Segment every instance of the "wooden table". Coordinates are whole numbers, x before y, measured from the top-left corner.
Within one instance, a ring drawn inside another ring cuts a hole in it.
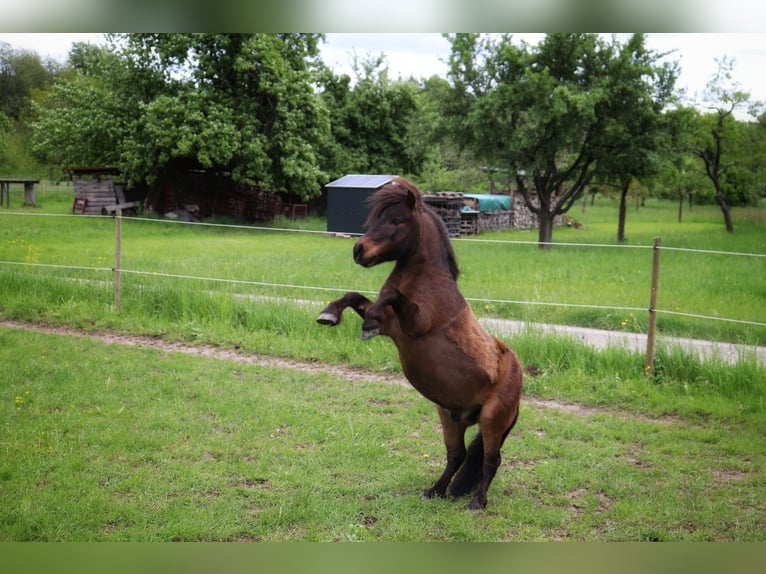
[[[10,184],[24,184],[24,206],[35,206],[34,184],[39,183],[39,180],[35,179],[15,178],[0,178],[0,206],[2,206],[4,198],[6,202],[6,207],[10,207]]]

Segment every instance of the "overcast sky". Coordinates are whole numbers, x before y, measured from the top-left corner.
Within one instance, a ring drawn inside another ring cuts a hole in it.
[[[735,60],[734,76],[742,89],[750,93],[752,99],[766,102],[766,34],[762,33],[649,33],[646,41],[649,47],[661,52],[676,51],[669,57],[680,62],[681,70],[678,87],[685,88],[689,96],[699,95],[716,70],[715,60],[725,56]],[[323,60],[338,72],[350,73],[354,54],[360,58],[385,54],[391,78],[420,78],[446,74],[449,43],[439,33],[328,33],[321,48]],[[42,57],[48,57],[64,62],[73,41],[84,41],[98,44],[103,42],[103,34],[67,33],[0,33],[0,40],[18,48],[34,50]],[[534,44],[542,35],[537,34],[519,34],[515,36]]]

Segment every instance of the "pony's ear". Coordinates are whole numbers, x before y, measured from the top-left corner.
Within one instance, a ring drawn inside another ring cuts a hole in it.
[[[406,202],[407,206],[411,209],[413,209],[417,203],[417,199],[416,192],[411,189],[407,189]]]

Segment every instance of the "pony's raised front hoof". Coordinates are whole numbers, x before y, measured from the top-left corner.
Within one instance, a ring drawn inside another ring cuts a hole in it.
[[[339,317],[335,314],[327,311],[323,311],[316,320],[319,324],[331,326],[336,326],[339,322]]]
[[[368,340],[380,334],[380,327],[373,327],[371,328],[363,329],[362,334],[362,340]]]

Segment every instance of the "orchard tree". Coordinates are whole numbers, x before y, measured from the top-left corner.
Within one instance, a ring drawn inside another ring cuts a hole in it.
[[[742,134],[734,115],[735,111],[745,111],[755,119],[762,107],[763,103],[751,101],[749,92],[743,90],[733,78],[734,61],[725,57],[717,61],[718,69],[707,85],[702,101],[699,105],[710,111],[701,117],[701,123],[692,146],[692,152],[702,162],[706,174],[715,189],[715,200],[722,212],[726,229],[730,233],[735,232],[730,210],[731,198],[726,184],[727,174],[731,180],[737,178],[737,160],[735,151],[739,145],[739,139]]]
[[[505,168],[513,175],[528,207],[538,216],[540,246],[545,247],[551,242],[554,216],[565,213],[593,179],[600,161],[604,174],[616,172],[615,157],[631,158],[625,174],[641,174],[650,163],[650,153],[656,143],[648,136],[635,145],[630,138],[643,129],[653,130],[655,114],[670,98],[675,77],[674,67],[657,63],[662,56],[645,48],[643,35],[637,33],[623,46],[614,38],[609,41],[596,34],[549,34],[536,46],[513,42],[510,34],[494,38],[473,34],[448,35],[452,45],[449,77],[453,85],[453,109],[454,127],[461,135],[463,144],[469,146],[491,167]],[[631,111],[639,112],[634,121]]]
[[[645,47],[643,34],[635,34],[622,46],[618,47],[615,56],[607,62],[607,77],[620,78],[608,99],[598,112],[606,118],[603,132],[600,136],[600,144],[595,145],[597,180],[615,185],[619,192],[619,203],[617,241],[626,242],[625,232],[627,209],[627,197],[634,180],[646,182],[661,169],[662,156],[668,151],[659,152],[666,141],[663,110],[673,99],[673,88],[677,74],[677,66],[672,64],[656,67],[655,62],[657,55]]]
[[[455,142],[451,125],[452,117],[446,110],[452,100],[450,96],[452,88],[446,79],[438,76],[433,76],[422,82],[420,89],[417,93],[417,113],[411,117],[408,129],[407,145],[410,154],[421,167],[418,177],[423,189],[435,191],[467,190],[479,193],[485,192],[487,188],[487,174],[473,156],[469,148],[460,146]]]

